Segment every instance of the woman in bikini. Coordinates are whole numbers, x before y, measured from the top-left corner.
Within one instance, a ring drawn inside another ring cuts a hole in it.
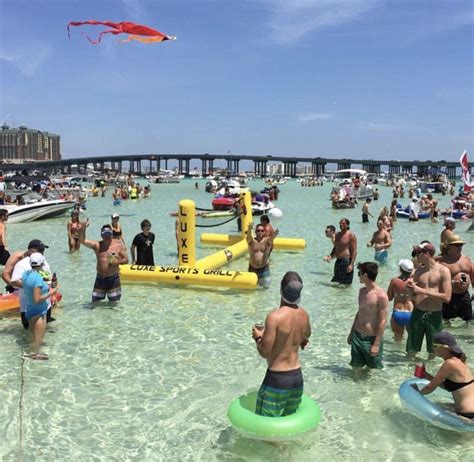
[[[466,356],[452,335],[445,330],[434,335],[434,351],[435,355],[442,358],[444,362],[435,377],[425,372],[424,377],[431,382],[419,391],[424,395],[431,393],[439,386],[452,393],[454,401],[456,413],[465,418],[474,421],[474,378],[469,368],[466,363]]]
[[[71,218],[67,225],[69,252],[72,253],[80,249],[79,232],[81,225],[79,218],[79,211],[75,210],[71,213]]]

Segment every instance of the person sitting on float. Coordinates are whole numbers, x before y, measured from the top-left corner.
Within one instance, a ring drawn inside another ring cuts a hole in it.
[[[419,392],[425,395],[432,393],[439,386],[452,393],[454,401],[456,413],[463,417],[474,421],[474,378],[466,362],[466,356],[457,343],[453,335],[445,331],[434,334],[434,351],[435,355],[442,358],[444,362],[435,377],[425,372],[423,377],[431,381]]]

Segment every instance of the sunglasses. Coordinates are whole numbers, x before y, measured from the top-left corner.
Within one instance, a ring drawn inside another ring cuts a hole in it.
[[[256,229],[256,232],[264,232],[264,229]]]
[[[151,227],[151,225],[145,225],[141,228],[145,228],[150,229]]]

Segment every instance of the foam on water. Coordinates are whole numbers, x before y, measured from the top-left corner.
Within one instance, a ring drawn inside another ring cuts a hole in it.
[[[73,255],[67,254],[66,218],[8,226],[10,249],[25,248],[30,239],[40,237],[50,246],[45,256],[57,274],[65,299],[45,337],[50,361],[36,362],[20,358],[26,339],[18,318],[9,316],[1,319],[0,394],[0,418],[4,437],[0,439],[0,456],[8,461],[22,457],[26,460],[229,460],[246,461],[279,459],[296,460],[442,460],[465,460],[472,451],[472,441],[464,435],[444,431],[421,421],[404,411],[398,399],[398,385],[413,373],[413,365],[404,358],[404,345],[394,343],[388,326],[385,338],[385,369],[355,380],[349,367],[350,349],[346,340],[356,309],[358,283],[344,290],[330,285],[333,265],[321,261],[330,250],[330,243],[324,236],[324,227],[347,215],[359,240],[358,262],[373,259],[373,250],[364,247],[376,226],[361,224],[360,210],[332,210],[328,199],[330,187],[303,188],[295,181],[283,186],[278,205],[285,216],[276,223],[282,236],[307,238],[305,253],[272,252],[272,287],[266,291],[245,291],[124,285],[122,302],[113,309],[105,304],[92,309],[89,303],[95,272],[95,256],[86,248]],[[226,417],[227,407],[233,398],[259,386],[265,371],[265,363],[256,352],[250,334],[252,325],[279,303],[279,280],[288,269],[300,272],[304,281],[302,304],[311,314],[313,334],[308,348],[301,354],[307,393],[319,402],[324,416],[317,430],[298,441],[276,446],[244,439],[232,429]],[[193,198],[199,207],[209,207],[212,196],[194,188],[195,180],[173,185],[153,185],[151,200],[124,201],[122,206],[113,208],[110,198],[90,198],[87,213],[91,220],[88,237],[95,240],[111,212],[118,210],[128,245],[139,228],[142,218],[150,218],[156,235],[155,260],[158,264],[175,265],[174,218],[169,217],[180,199]],[[379,282],[384,288],[397,272],[397,261],[411,253],[411,246],[425,237],[437,243],[442,227],[425,220],[414,224],[401,219],[396,225],[388,264],[380,270]],[[474,357],[472,330],[458,322],[451,330],[463,344],[469,357]],[[382,199],[371,204],[373,214],[389,203],[391,188],[379,187]],[[463,233],[466,254],[473,253],[474,235]],[[246,270],[246,258],[232,263],[231,269]],[[234,221],[215,230],[222,233],[236,230]],[[198,245],[198,257],[213,252],[212,248]],[[440,361],[432,361],[427,368],[436,370]],[[449,198],[441,197],[441,207],[449,205]],[[458,220],[460,233],[469,225]],[[253,182],[251,188],[262,189],[262,182]]]

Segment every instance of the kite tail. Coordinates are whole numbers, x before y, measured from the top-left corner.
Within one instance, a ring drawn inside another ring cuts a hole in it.
[[[95,40],[92,39],[88,36],[86,36],[90,43],[95,44],[99,44],[101,41],[103,35],[106,34],[110,34],[108,33],[115,35],[122,33],[121,31],[113,30],[107,30],[99,33],[98,38]]]

